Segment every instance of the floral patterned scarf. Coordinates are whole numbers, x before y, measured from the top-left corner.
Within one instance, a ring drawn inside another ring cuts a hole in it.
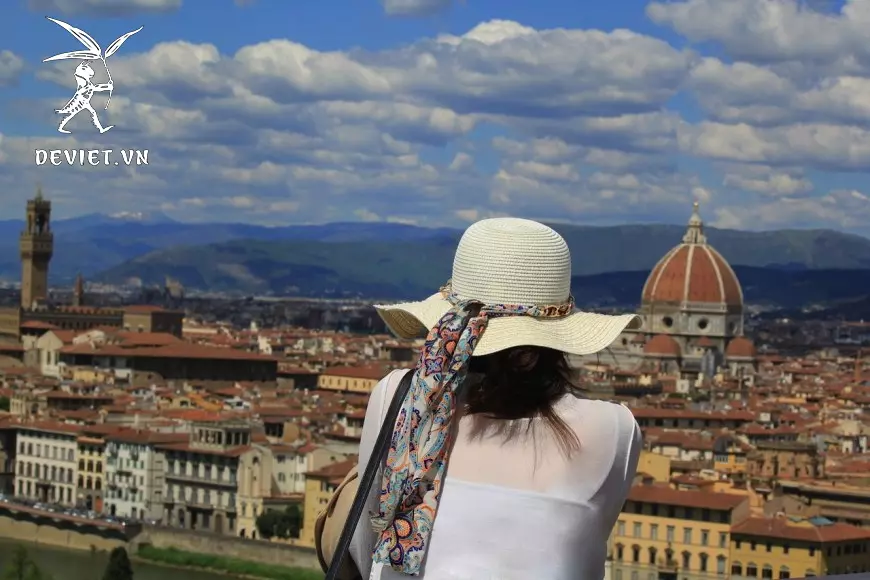
[[[373,553],[373,561],[391,566],[394,570],[410,575],[419,575],[435,519],[452,442],[451,426],[457,407],[457,395],[467,372],[468,362],[490,319],[495,317],[523,315],[539,318],[559,318],[572,314],[574,307],[573,297],[563,304],[552,306],[485,304],[473,301],[461,301],[452,293],[449,282],[440,292],[453,306],[429,332],[414,372],[409,393],[398,415],[387,458],[380,494],[378,514],[372,514],[372,523],[376,533],[380,536]]]

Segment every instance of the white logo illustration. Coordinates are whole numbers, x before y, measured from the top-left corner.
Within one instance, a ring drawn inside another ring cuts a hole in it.
[[[114,126],[103,127],[95,110],[91,104],[91,100],[95,92],[110,92],[104,109],[108,109],[114,86],[107,64],[106,59],[113,55],[128,38],[142,30],[143,26],[123,35],[111,43],[103,54],[101,47],[88,33],[59,20],[48,17],[46,18],[65,29],[84,45],[87,50],[82,50],[63,53],[44,59],[43,62],[59,60],[74,59],[83,61],[75,68],[74,74],[77,85],[75,94],[63,108],[54,111],[65,116],[58,127],[60,133],[70,134],[64,127],[75,115],[84,110],[90,113],[94,126],[103,134]],[[95,73],[93,69],[87,61],[100,59],[104,65],[108,78],[108,83],[102,84],[92,84],[91,79]]]

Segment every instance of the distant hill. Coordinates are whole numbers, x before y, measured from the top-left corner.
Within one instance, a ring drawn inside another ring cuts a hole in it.
[[[458,238],[459,233],[454,230],[420,228],[404,224],[358,223],[339,223],[272,228],[245,224],[220,224],[210,223],[194,224],[174,222],[168,219],[131,219],[126,216],[113,217],[93,214],[88,216],[54,222],[52,227],[55,234],[55,252],[51,266],[52,283],[71,280],[80,272],[89,277],[104,270],[157,250],[182,245],[218,243],[241,239],[318,241],[326,243],[374,240],[395,243],[397,247],[407,241],[418,239]],[[16,280],[20,277],[18,238],[24,225],[21,220],[0,221],[0,278]]]
[[[800,310],[806,307],[827,305],[837,312],[844,310],[855,301],[870,304],[870,278],[870,270],[784,270],[776,268],[762,268],[747,266],[733,266],[742,287],[746,303],[761,306]],[[644,271],[617,272],[586,276],[580,276],[572,278],[572,287],[577,303],[590,307],[633,307],[639,303],[641,291],[649,272]]]
[[[69,283],[79,271],[90,279],[98,275],[109,281],[136,276],[149,281],[162,281],[164,274],[176,273],[184,285],[197,286],[219,279],[226,289],[277,291],[284,287],[306,288],[310,283],[297,279],[306,268],[320,268],[331,275],[337,284],[342,280],[349,256],[359,256],[359,268],[375,268],[378,273],[371,276],[374,287],[397,288],[396,281],[381,276],[377,263],[407,264],[410,251],[441,257],[432,266],[440,278],[449,268],[450,259],[461,230],[425,228],[402,224],[360,222],[266,227],[244,224],[178,223],[161,214],[127,214],[111,216],[96,214],[54,222],[55,254],[51,266],[51,283]],[[793,271],[828,269],[870,269],[870,239],[828,230],[788,230],[752,232],[706,228],[711,243],[733,264]],[[572,249],[575,275],[631,271],[648,271],[666,251],[679,242],[686,228],[680,225],[630,225],[601,227],[552,224],[565,237]],[[19,220],[0,221],[0,278],[15,280],[20,276],[17,239],[24,224]],[[401,278],[417,271],[412,263],[397,277]],[[358,255],[363,247],[370,253]],[[323,288],[319,282],[311,287]]]
[[[159,283],[168,275],[190,288],[244,293],[328,297],[359,297],[389,299],[420,298],[432,293],[449,278],[456,240],[445,237],[405,242],[400,245],[380,241],[340,242],[243,240],[217,244],[177,247],[153,252],[110,269],[97,276],[100,281],[119,284],[136,278],[146,284]],[[810,303],[826,303],[857,298],[868,293],[870,286],[870,269],[819,269],[786,267],[735,266],[748,302],[783,307],[795,307]],[[573,283],[578,303],[588,306],[633,306],[638,302],[642,286],[651,267],[670,245],[660,252],[653,253],[639,240],[636,252],[629,256],[619,256],[614,249],[602,253],[573,252],[574,272],[580,272],[637,263],[643,253],[647,265],[642,269],[575,276]],[[594,247],[590,240],[585,246],[574,239],[573,248]],[[757,255],[747,255],[746,260],[760,261]],[[774,235],[773,245],[780,243]],[[742,243],[738,237],[735,247]]]

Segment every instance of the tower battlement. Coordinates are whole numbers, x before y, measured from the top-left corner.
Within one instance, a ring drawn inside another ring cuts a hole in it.
[[[21,308],[30,309],[35,303],[45,300],[48,296],[48,276],[49,264],[53,254],[53,234],[51,230],[51,202],[43,198],[41,188],[37,193],[35,198],[27,201],[26,211],[25,228],[20,234],[19,247],[22,267],[21,286]]]

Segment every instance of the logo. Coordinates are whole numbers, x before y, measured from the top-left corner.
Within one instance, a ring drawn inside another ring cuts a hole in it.
[[[116,53],[123,43],[132,36],[142,30],[143,26],[118,38],[109,45],[104,54],[99,44],[88,33],[69,24],[53,18],[46,18],[63,28],[85,46],[86,50],[79,50],[58,54],[43,60],[45,62],[60,60],[80,60],[74,71],[76,86],[75,94],[63,108],[54,111],[64,116],[58,127],[59,133],[69,134],[65,127],[70,120],[82,111],[87,111],[90,115],[94,126],[103,134],[114,126],[103,127],[96,111],[91,104],[91,99],[96,92],[109,92],[105,108],[107,110],[111,101],[114,86],[107,63],[107,59]],[[105,68],[108,79],[106,84],[94,84],[91,80],[95,73],[89,61],[100,60]]]

